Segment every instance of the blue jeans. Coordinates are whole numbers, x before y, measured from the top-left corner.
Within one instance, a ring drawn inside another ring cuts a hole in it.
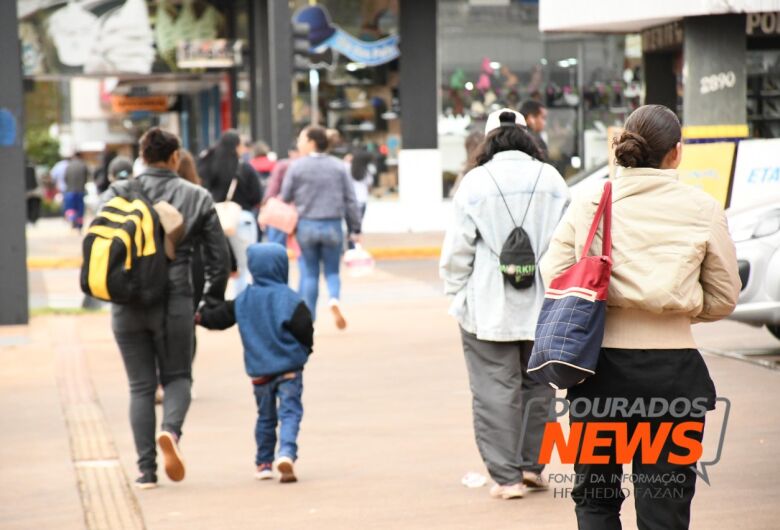
[[[85,204],[84,200],[85,196],[85,192],[65,192],[63,202],[64,213],[66,218],[74,228],[82,228],[85,209]]]
[[[321,262],[324,268],[324,273],[329,293],[331,299],[339,300],[341,284],[339,274],[340,262],[344,239],[341,219],[329,219],[319,220],[301,219],[298,224],[297,237],[300,246],[305,267],[303,274],[302,297],[312,314],[312,318],[316,319],[316,308],[319,291],[319,279]]]
[[[276,243],[286,247],[287,243],[287,239],[288,235],[280,230],[269,225],[266,229],[267,242],[272,243]]]
[[[276,428],[280,422],[278,457],[286,456],[293,460],[297,460],[297,438],[303,413],[302,398],[303,383],[302,378],[302,370],[277,376],[269,382],[261,385],[254,385],[254,391],[257,405],[258,415],[255,431],[257,450],[255,465],[273,462],[277,439]]]
[[[270,243],[276,243],[286,247],[288,235],[280,230],[269,226],[266,230],[267,241]],[[299,282],[299,292],[303,292],[303,284],[305,265],[302,256],[298,258]]]

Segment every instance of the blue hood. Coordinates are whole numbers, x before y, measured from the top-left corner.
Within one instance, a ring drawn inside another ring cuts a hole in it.
[[[287,286],[289,265],[286,249],[279,244],[251,244],[247,250],[248,264],[254,283],[250,285],[236,298],[235,311],[244,350],[245,367],[248,374],[253,377],[279,374],[302,368],[308,358],[308,350],[299,343],[287,326],[297,308],[302,302],[300,296]]]
[[[248,263],[248,267],[253,279],[254,285],[265,286],[269,286],[275,284],[282,284],[287,285],[289,273],[289,264],[287,252],[283,246],[273,243],[257,243],[249,246],[247,250]]]

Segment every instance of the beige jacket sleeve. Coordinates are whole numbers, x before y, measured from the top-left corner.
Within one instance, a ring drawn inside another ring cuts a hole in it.
[[[703,290],[703,308],[701,313],[694,318],[693,322],[710,322],[719,320],[731,314],[735,308],[741,287],[734,244],[730,236],[724,211],[718,207],[713,211],[713,222],[710,236],[707,245],[705,257],[702,263],[699,281]]]
[[[540,262],[540,270],[545,287],[557,276],[573,265],[576,261],[574,220],[575,210],[580,206],[573,201],[560,221],[554,232],[546,252]]]

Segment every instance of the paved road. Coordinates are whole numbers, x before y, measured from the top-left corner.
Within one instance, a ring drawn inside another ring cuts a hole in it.
[[[343,295],[351,328],[340,334],[326,318],[318,323],[315,354],[306,369],[298,484],[258,483],[252,479],[254,402],[244,371],[237,331],[215,332],[199,331],[199,352],[195,364],[195,400],[185,428],[182,448],[189,464],[187,481],[175,485],[162,478],[160,489],[134,493],[148,529],[278,528],[445,528],[449,529],[516,528],[558,529],[575,527],[571,502],[543,492],[515,502],[491,500],[486,488],[466,489],[459,480],[468,471],[484,472],[473,439],[468,388],[455,323],[447,316],[433,261],[383,262],[371,278],[347,279]],[[84,528],[84,519],[77,483],[84,469],[72,466],[72,444],[82,444],[84,436],[107,437],[114,445],[86,445],[83,451],[106,452],[96,463],[134,478],[134,454],[127,416],[128,397],[124,373],[110,333],[107,313],[73,317],[36,317],[28,328],[0,328],[0,476],[6,486],[0,490],[0,528]],[[711,486],[700,483],[694,506],[693,529],[776,528],[780,510],[776,495],[780,433],[780,412],[776,406],[780,373],[743,362],[710,355],[706,359],[720,394],[731,398],[733,406],[722,462],[711,469]],[[704,348],[777,347],[767,332],[730,323],[697,326],[697,337]],[[85,419],[78,397],[100,404],[95,417]],[[121,501],[121,489],[97,498],[102,507]],[[635,528],[631,501],[625,503],[625,529]],[[90,427],[69,441],[68,427],[85,423]],[[554,462],[548,470],[553,473],[571,473],[568,467]],[[96,482],[91,486],[105,492],[115,478]],[[121,467],[110,467],[117,456]],[[717,417],[707,426],[717,428]]]

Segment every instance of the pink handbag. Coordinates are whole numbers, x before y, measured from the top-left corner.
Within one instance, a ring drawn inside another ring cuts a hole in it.
[[[292,234],[295,230],[298,220],[298,214],[294,205],[288,204],[277,198],[272,197],[262,206],[258,219],[258,223],[262,228],[269,227],[275,228],[287,234]]]

